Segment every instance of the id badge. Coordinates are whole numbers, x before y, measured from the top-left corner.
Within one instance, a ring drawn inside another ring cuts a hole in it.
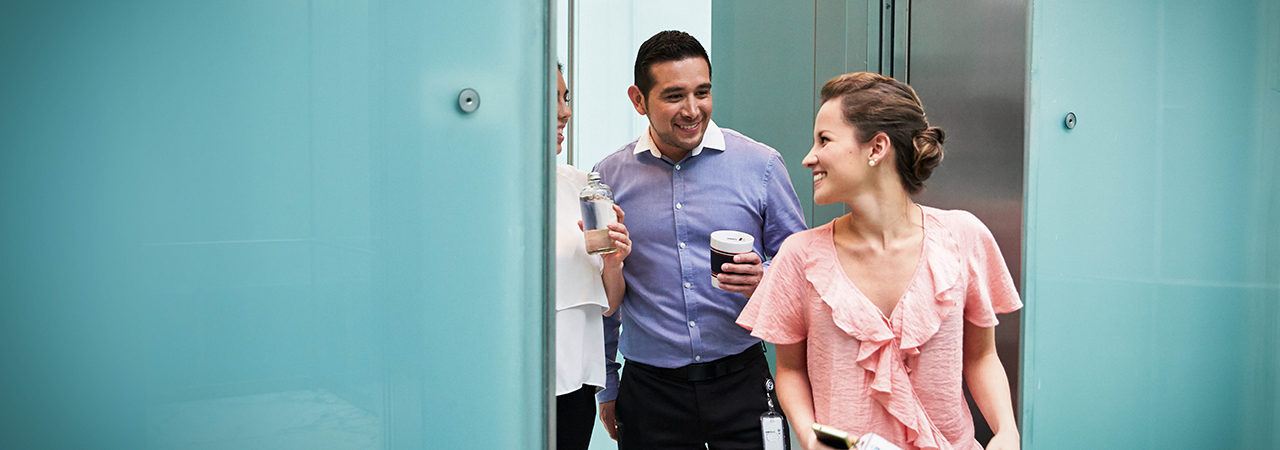
[[[784,428],[784,419],[773,411],[769,411],[761,415],[761,423],[763,439],[763,446],[764,450],[787,450],[789,445]]]

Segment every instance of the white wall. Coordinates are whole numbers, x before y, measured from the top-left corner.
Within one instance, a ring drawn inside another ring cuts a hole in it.
[[[697,38],[710,53],[712,49],[711,34],[712,0],[576,0],[574,66],[567,69],[577,71],[570,89],[574,115],[567,132],[567,140],[573,141],[574,151],[573,165],[588,171],[599,160],[638,137],[648,124],[647,119],[637,114],[627,98],[626,89],[633,84],[634,59],[640,44],[659,31],[673,29],[685,31]],[[561,61],[568,64],[567,35],[567,0],[560,0]],[[567,151],[561,154],[560,163],[566,163]]]

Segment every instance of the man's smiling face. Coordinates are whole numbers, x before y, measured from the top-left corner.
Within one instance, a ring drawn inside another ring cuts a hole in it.
[[[644,97],[636,106],[638,112],[647,116],[651,125],[653,139],[660,152],[672,159],[674,154],[682,157],[700,145],[710,120],[713,106],[711,91],[710,68],[706,60],[698,56],[653,64],[649,69],[655,82],[653,87]]]

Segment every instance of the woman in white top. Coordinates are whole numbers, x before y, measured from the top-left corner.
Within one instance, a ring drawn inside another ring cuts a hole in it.
[[[594,425],[596,406],[595,394],[605,386],[604,345],[602,315],[611,315],[620,303],[626,286],[622,273],[623,261],[632,248],[629,235],[623,223],[624,214],[620,207],[614,206],[618,221],[608,225],[610,235],[619,251],[601,256],[587,255],[580,219],[579,193],[587,184],[587,173],[569,165],[557,166],[556,211],[556,344],[557,448],[587,450]],[[558,100],[557,155],[561,150],[565,128],[571,115],[568,90],[561,73],[558,84]]]

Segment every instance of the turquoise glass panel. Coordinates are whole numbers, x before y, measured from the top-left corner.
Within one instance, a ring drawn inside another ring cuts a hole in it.
[[[545,448],[548,434],[547,238],[552,80],[548,55],[549,1],[189,1],[0,2],[0,210],[4,210],[0,241],[0,449],[328,449]],[[466,87],[480,92],[481,106],[473,115],[460,112],[457,94]]]
[[[819,205],[812,203],[812,172],[801,163],[813,145],[813,120],[820,106],[819,90],[831,78],[845,73],[868,70],[868,33],[877,33],[878,19],[868,22],[868,9],[878,10],[878,3],[873,5],[866,0],[823,0],[807,4],[749,0],[713,1],[712,30],[715,47],[712,56],[717,97],[715,119],[719,125],[735,129],[778,150],[783,157],[810,227],[822,225],[844,214],[844,204]]]
[[[1034,343],[1027,338],[1030,321],[1024,314],[1024,346],[1035,346],[1023,359],[1023,447],[1080,448],[1146,448],[1146,431],[1150,427],[1151,373],[1144,368],[1150,365],[1153,342],[1146,337],[1152,335],[1150,305],[1154,296],[1153,286],[1101,280],[1087,282],[1047,281],[1038,283],[1036,297],[1028,296],[1027,307],[1036,304],[1036,319],[1042,316],[1053,319],[1034,323]],[[1103,345],[1092,336],[1109,336],[1122,333],[1126,336],[1139,336],[1121,344]],[[1123,309],[1107,306],[1128,303]],[[1108,310],[1107,314],[1095,314],[1096,310]],[[1115,372],[1121,367],[1128,372]],[[1101,367],[1107,372],[1092,369]]]
[[[1023,436],[1028,448],[1276,448],[1278,323],[1280,222],[1276,221],[1279,141],[1273,130],[1280,98],[1268,85],[1269,68],[1279,41],[1274,31],[1279,9],[1270,1],[1206,2],[1150,1],[1124,2],[1039,0],[1032,5],[1026,229],[1026,298],[1023,349]],[[1074,130],[1063,125],[1068,111],[1078,116]]]
[[[813,117],[816,113],[814,94],[814,3],[792,3],[752,0],[748,1],[712,1],[712,58],[715,105],[713,116],[718,125],[738,131],[777,150],[782,156],[807,219],[812,226],[824,223],[813,223],[812,172],[801,165],[812,144]],[[762,55],[769,55],[768,63],[762,63]]]

